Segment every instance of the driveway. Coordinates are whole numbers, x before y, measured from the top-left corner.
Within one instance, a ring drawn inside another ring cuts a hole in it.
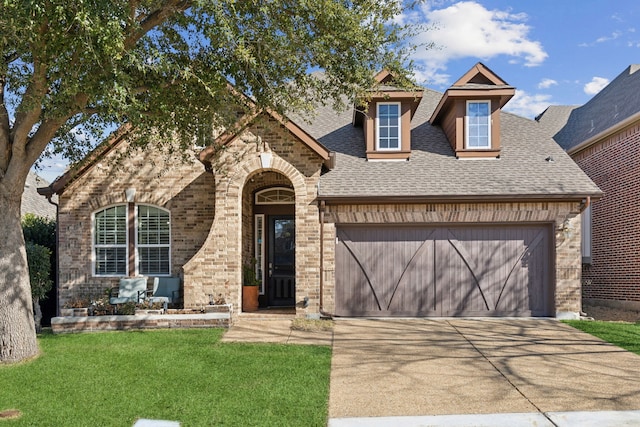
[[[521,425],[572,425],[550,421],[570,415],[574,419],[596,420],[592,414],[579,411],[635,411],[640,410],[640,357],[554,320],[532,319],[415,319],[358,320],[337,320],[334,332],[329,411],[330,426],[365,425],[400,425],[398,419],[388,418],[389,423],[375,424],[373,419],[364,420],[353,417],[383,417],[432,416],[459,414],[521,414],[532,421]],[[455,424],[455,418],[430,417],[401,425],[451,425],[469,425],[469,419]],[[494,416],[486,425],[515,425],[513,415]],[[640,411],[619,413],[636,423],[616,425],[640,425]],[[616,412],[600,412],[609,420],[615,419]],[[439,419],[446,419],[449,423],[437,424]]]

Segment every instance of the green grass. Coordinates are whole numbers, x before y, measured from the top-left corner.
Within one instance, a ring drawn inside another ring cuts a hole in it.
[[[18,365],[0,367],[0,410],[17,409],[23,413],[18,420],[0,420],[0,426],[132,426],[137,418],[163,419],[180,421],[183,426],[325,426],[327,421],[330,362],[330,347],[262,344],[230,344],[218,342],[224,331],[216,329],[195,329],[62,335],[44,334],[39,339],[42,354],[38,359]]]
[[[640,324],[623,323],[599,321],[585,321],[575,320],[564,322],[575,328],[583,331],[630,351],[640,355]]]

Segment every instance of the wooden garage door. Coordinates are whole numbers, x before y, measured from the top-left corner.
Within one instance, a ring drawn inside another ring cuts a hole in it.
[[[341,226],[337,227],[336,262],[336,314],[343,316],[547,316],[553,313],[553,284],[550,268],[551,250],[550,227],[545,226],[412,227],[406,226]]]

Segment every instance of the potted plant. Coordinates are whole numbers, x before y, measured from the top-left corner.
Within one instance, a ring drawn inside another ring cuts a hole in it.
[[[255,269],[255,259],[251,265],[244,265],[243,270],[242,304],[242,311],[249,312],[253,312],[258,310],[259,304],[258,299],[260,282],[256,276]]]
[[[68,316],[81,317],[88,316],[88,308],[90,304],[89,299],[82,297],[73,297],[65,303],[64,308],[61,308],[60,311],[61,316]]]

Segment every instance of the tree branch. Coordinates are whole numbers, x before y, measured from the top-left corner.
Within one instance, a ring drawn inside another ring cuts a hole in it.
[[[170,17],[177,13],[182,13],[191,6],[191,1],[179,0],[167,0],[165,4],[151,13],[145,16],[139,17],[139,26],[126,37],[124,44],[125,50],[129,50],[133,48],[142,37],[154,28],[162,23]]]
[[[33,73],[18,108],[16,109],[15,120],[10,136],[12,146],[11,155],[22,154],[27,142],[29,134],[35,125],[39,121],[42,111],[42,104],[47,91],[46,79],[47,69],[46,62],[34,54],[33,59]],[[41,25],[39,30],[41,37],[48,32],[48,22],[45,20]],[[30,51],[34,52],[45,51],[44,47],[37,48],[33,45]]]
[[[6,170],[9,159],[10,145],[10,128],[9,115],[5,103],[5,94],[6,76],[1,76],[0,79],[0,179]]]
[[[26,147],[26,158],[30,165],[36,161],[45,149],[47,145],[53,138],[61,127],[73,116],[85,110],[89,97],[86,93],[79,93],[74,98],[74,104],[64,116],[57,117],[45,120],[40,124],[37,131],[30,139]]]

